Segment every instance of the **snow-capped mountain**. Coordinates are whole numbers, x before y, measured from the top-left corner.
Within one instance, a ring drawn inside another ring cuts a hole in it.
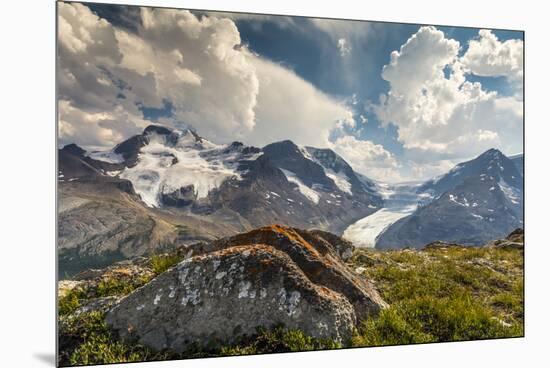
[[[151,229],[174,226],[168,233],[186,242],[229,235],[264,225],[275,223],[304,228],[317,228],[340,234],[350,224],[374,212],[384,204],[369,179],[356,173],[342,158],[330,150],[310,147],[300,147],[289,141],[276,142],[261,148],[247,146],[239,142],[222,145],[214,144],[190,130],[174,130],[152,124],[141,134],[131,137],[110,150],[101,152],[88,152],[73,144],[59,150],[59,170],[58,177],[62,199],[70,199],[62,218],[63,228],[60,232],[60,245],[77,252],[93,249],[99,233],[113,241],[109,247],[121,252],[115,240],[120,236],[127,253],[142,254],[149,245],[143,238],[152,234],[142,231],[145,222],[158,224],[144,227]],[[123,213],[129,226],[124,227],[113,221],[108,209],[114,206]],[[82,237],[81,229],[86,226],[82,221],[97,223]],[[112,197],[101,198],[103,193],[112,193]],[[121,237],[118,231],[124,231],[126,235]],[[143,240],[135,244],[134,238]]]
[[[469,161],[458,164],[446,174],[426,182],[418,188],[418,192],[426,192],[431,194],[436,197],[460,184],[466,179],[470,177],[480,177],[483,175],[491,177],[499,178],[513,186],[518,187],[522,185],[522,177],[513,161],[509,159],[497,149],[490,149],[474,159]]]
[[[429,203],[421,206],[412,214],[394,223],[378,237],[376,247],[380,248],[403,247],[407,246],[418,247],[437,240],[477,245],[510,232],[518,227],[523,227],[523,179],[512,161],[496,149],[490,149],[473,160],[456,165],[450,172],[438,178],[429,181],[419,187],[419,192],[428,193],[435,198]]]

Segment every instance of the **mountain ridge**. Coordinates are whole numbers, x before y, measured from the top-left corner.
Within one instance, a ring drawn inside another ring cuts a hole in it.
[[[463,243],[469,245],[480,245],[492,238],[498,238],[518,227],[523,227],[523,178],[512,161],[496,149],[490,149],[474,159],[458,164],[452,170],[436,179],[430,180],[418,187],[418,193],[429,193],[433,198],[430,202],[421,205],[411,214],[396,221],[377,237],[376,248],[415,247],[434,241],[449,241]]]

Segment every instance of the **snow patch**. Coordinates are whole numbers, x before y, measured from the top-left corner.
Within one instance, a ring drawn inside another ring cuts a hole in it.
[[[454,203],[464,207],[469,207],[470,205],[466,197],[464,197],[462,201],[459,201],[459,198],[456,196],[452,194],[449,194],[449,200]]]
[[[349,181],[348,176],[343,173],[337,173],[330,169],[324,168],[326,176],[330,178],[340,190],[347,193],[351,195],[352,193],[351,188],[351,184]]]
[[[305,185],[297,176],[296,174],[290,171],[284,169],[280,169],[285,175],[288,181],[293,183],[297,185],[300,192],[302,194],[311,201],[318,205],[320,196],[319,193]]]
[[[116,153],[111,150],[107,151],[103,151],[85,152],[84,155],[95,160],[113,164],[119,164],[124,162],[124,159],[122,155]]]
[[[499,186],[502,191],[510,202],[514,204],[519,204],[520,196],[520,191],[516,188],[512,187],[505,182],[501,178],[498,183]]]
[[[377,237],[387,229],[391,225],[400,219],[413,213],[416,209],[416,205],[412,205],[408,206],[391,209],[387,208],[381,209],[349,226],[343,233],[342,237],[350,241],[359,247],[365,247],[374,248],[375,246]]]

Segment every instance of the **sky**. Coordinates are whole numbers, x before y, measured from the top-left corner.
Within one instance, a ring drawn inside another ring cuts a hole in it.
[[[88,150],[107,150],[153,123],[179,128],[192,127],[202,136],[216,143],[229,143],[236,140],[259,147],[275,141],[290,139],[300,145],[331,148],[349,162],[355,170],[373,179],[384,182],[422,181],[446,172],[459,162],[473,158],[490,148],[497,148],[509,155],[523,152],[523,32],[454,27],[214,12],[59,2],[58,7],[58,78],[59,144],[76,143]]]

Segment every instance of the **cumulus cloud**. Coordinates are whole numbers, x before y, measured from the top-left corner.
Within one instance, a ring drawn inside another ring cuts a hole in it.
[[[523,41],[516,39],[511,39],[503,42],[499,41],[495,34],[488,30],[479,30],[479,37],[468,42],[468,49],[460,60],[466,71],[481,76],[490,77],[503,76],[514,82],[521,82],[523,77]]]
[[[409,38],[401,47],[399,51],[393,51],[389,63],[383,69],[382,78],[389,82],[390,88],[389,92],[381,97],[380,102],[373,108],[382,124],[395,124],[398,129],[398,139],[406,148],[406,156],[414,162],[422,157],[428,156],[434,161],[445,159],[469,158],[495,146],[507,153],[522,151],[522,141],[517,138],[522,136],[522,101],[513,97],[503,97],[494,92],[484,90],[481,84],[467,81],[464,74],[465,67],[459,57],[460,44],[455,40],[447,39],[442,32],[433,27],[421,27],[418,32]],[[474,69],[468,69],[472,74]]]
[[[399,172],[400,167],[395,156],[381,145],[372,142],[367,140],[359,140],[354,137],[349,135],[345,135],[335,139],[330,147],[343,157],[355,170],[376,180],[395,182],[403,179]]]
[[[251,56],[250,60],[256,68],[260,87],[256,109],[257,122],[256,127],[243,137],[247,141],[260,145],[291,138],[298,144],[325,147],[329,144],[329,138],[332,130],[355,125],[352,114],[344,103],[337,101],[316,89],[313,85],[299,77],[292,71],[265,59]]]
[[[137,133],[150,122],[144,119],[142,111],[144,107],[162,109],[169,103],[171,107],[171,115],[160,118],[167,125],[191,125],[203,136],[217,142],[226,142],[239,139],[251,144],[262,145],[277,140],[290,138],[301,144],[327,146],[330,131],[354,120],[345,104],[323,93],[288,69],[250,52],[242,45],[239,32],[232,19],[211,15],[198,17],[186,10],[140,8],[141,20],[134,31],[116,27],[93,13],[86,5],[59,3],[60,84],[60,139],[62,143],[73,141],[84,146],[109,147],[126,137]]]

